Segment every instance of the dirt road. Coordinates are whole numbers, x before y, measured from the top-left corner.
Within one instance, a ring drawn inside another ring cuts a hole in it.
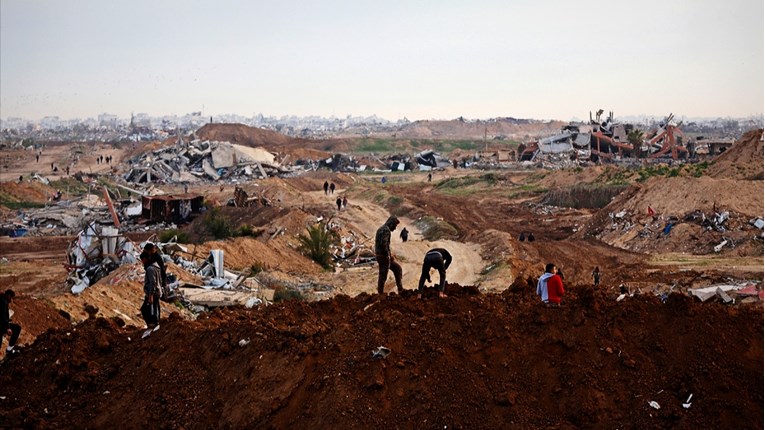
[[[447,249],[453,255],[453,260],[447,272],[447,282],[472,285],[477,281],[483,265],[479,244],[465,243],[449,240],[442,240],[431,242],[424,239],[420,230],[411,219],[402,217],[398,228],[392,235],[391,248],[402,266],[404,275],[403,284],[406,289],[416,289],[419,281],[424,256],[429,249],[439,247]],[[359,199],[351,202],[347,208],[336,212],[337,219],[360,230],[369,248],[373,250],[375,233],[379,227],[383,225],[390,215],[386,209],[369,201]],[[373,291],[377,278],[377,265],[356,271],[355,282],[345,282],[344,293],[351,295]],[[346,190],[337,189],[334,195],[325,195],[323,191],[307,192],[302,193],[305,201],[314,204],[320,204],[328,202],[333,204],[338,195],[342,195]],[[403,242],[398,234],[405,226],[410,233],[408,242]],[[385,291],[395,291],[395,283],[391,273]],[[436,283],[438,277],[434,271],[431,279]]]

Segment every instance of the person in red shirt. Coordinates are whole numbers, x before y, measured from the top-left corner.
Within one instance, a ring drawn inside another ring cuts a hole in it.
[[[554,275],[547,279],[548,300],[548,304],[552,306],[560,306],[561,299],[564,294],[564,289],[562,280],[558,273],[557,267],[553,267],[553,271]]]

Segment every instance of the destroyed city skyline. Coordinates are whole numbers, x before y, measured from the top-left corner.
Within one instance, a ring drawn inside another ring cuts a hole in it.
[[[6,0],[0,3],[0,118],[90,118],[106,112],[125,118],[138,111],[153,116],[201,111],[204,116],[255,114],[335,117],[354,116],[412,120],[504,117],[563,120],[586,119],[580,106],[606,106],[619,114],[663,116],[672,111],[680,118],[762,116],[763,105],[763,3],[750,1],[645,2],[640,5],[553,1],[538,4],[486,1],[464,4],[447,0],[436,7],[396,2],[382,5],[337,1],[297,6],[291,2],[262,8],[260,3],[156,2],[63,2]]]

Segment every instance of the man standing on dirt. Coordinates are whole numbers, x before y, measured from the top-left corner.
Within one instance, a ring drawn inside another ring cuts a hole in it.
[[[333,181],[329,186],[330,190],[330,194],[332,194],[333,196],[336,187]]]
[[[446,272],[452,260],[452,257],[448,251],[442,248],[434,248],[427,252],[423,262],[422,273],[419,281],[418,290],[418,298],[422,298],[422,294],[424,290],[425,281],[431,282],[430,271],[432,268],[437,270],[439,274],[438,296],[442,298],[446,297],[444,291],[446,279]]]
[[[408,230],[404,227],[401,232],[400,234],[400,238],[401,238],[403,242],[407,242],[408,238],[408,234],[409,234]]]
[[[338,211],[340,211],[342,206],[342,199],[338,197],[336,200],[336,204],[338,209]]]
[[[143,333],[143,338],[148,337],[152,331],[159,329],[160,315],[160,299],[161,295],[160,274],[160,267],[153,261],[150,253],[145,251],[140,254],[141,261],[144,266],[145,274],[143,287],[145,295],[144,301],[141,307],[141,312],[148,329]]]
[[[389,270],[393,272],[398,292],[403,292],[402,279],[402,268],[396,260],[390,249],[391,232],[395,230],[400,221],[394,216],[390,216],[386,222],[377,230],[375,238],[375,252],[379,270],[378,277],[378,294],[383,294],[385,284]]]
[[[164,260],[159,252],[157,247],[153,243],[148,243],[144,246],[144,250],[150,255],[151,262],[156,263],[160,270],[160,284],[164,293],[165,293],[165,298],[169,296],[167,289],[167,280],[166,267],[164,263]]]
[[[325,181],[323,187],[325,194],[325,195],[328,194],[329,184],[327,181]]]
[[[6,335],[9,336],[9,343],[6,349],[6,355],[14,352],[15,346],[20,334],[21,326],[17,324],[10,322],[10,311],[9,306],[15,297],[15,292],[9,288],[0,297],[0,346],[2,343],[2,337]]]
[[[347,196],[343,196],[342,202],[342,206],[345,208],[347,207],[348,199],[347,201]]]
[[[601,276],[599,268],[599,266],[595,266],[597,267],[593,270],[592,275],[594,282],[594,286],[598,286],[600,281],[600,276]]]

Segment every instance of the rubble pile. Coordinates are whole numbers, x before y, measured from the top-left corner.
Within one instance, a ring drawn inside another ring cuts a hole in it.
[[[292,172],[275,160],[275,155],[262,148],[254,148],[222,141],[193,140],[185,144],[182,138],[176,144],[142,154],[129,160],[130,168],[123,178],[130,183],[187,183],[207,180],[212,181],[231,178],[262,178]]]
[[[92,318],[74,328],[51,329],[0,367],[0,426],[9,428],[146,427],[159,422],[170,428],[595,428],[621,428],[627,423],[636,428],[760,428],[762,423],[763,361],[762,308],[748,306],[733,308],[670,293],[664,303],[650,294],[616,302],[612,295],[586,287],[567,288],[566,305],[560,308],[541,307],[530,286],[515,286],[500,294],[480,294],[476,288],[447,284],[447,299],[438,299],[430,288],[422,301],[410,292],[400,296],[342,296],[310,303],[290,301],[259,309],[227,308],[203,314],[193,322],[170,316],[163,321],[160,331],[141,341],[139,328],[121,326],[118,319]],[[135,388],[162,386],[161,390]]]

